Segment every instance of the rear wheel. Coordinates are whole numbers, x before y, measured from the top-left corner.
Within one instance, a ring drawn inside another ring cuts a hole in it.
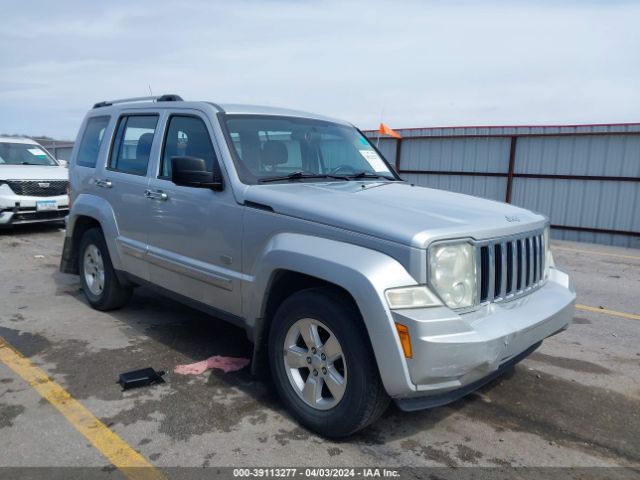
[[[107,247],[101,230],[97,228],[91,228],[84,233],[81,239],[78,260],[78,270],[85,295],[92,308],[105,311],[119,308],[126,304],[132,295],[132,287],[123,285],[119,282],[112,265]]]
[[[381,383],[375,359],[359,314],[350,300],[330,289],[315,288],[296,293],[283,302],[274,316],[269,338],[269,355],[272,374],[280,397],[298,421],[310,429],[328,437],[340,437],[349,435],[365,427],[376,420],[385,410],[390,400]]]

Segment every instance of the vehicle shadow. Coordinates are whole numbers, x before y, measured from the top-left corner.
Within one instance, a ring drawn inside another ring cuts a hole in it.
[[[55,271],[52,276],[56,286],[56,295],[67,295],[79,304],[79,308],[85,311],[87,316],[103,316],[105,322],[113,321],[121,326],[130,338],[133,346],[117,352],[113,351],[107,364],[114,379],[120,373],[150,366],[167,372],[166,380],[173,386],[177,386],[184,392],[183,386],[191,383],[196,377],[189,375],[180,375],[172,372],[177,365],[199,362],[216,355],[251,359],[253,347],[247,336],[245,330],[173,300],[145,287],[136,288],[130,302],[122,309],[106,312],[97,312],[90,307],[85,298],[78,276],[65,274]],[[238,390],[251,397],[257,402],[275,411],[282,410],[270,381],[256,378],[251,375],[249,365],[239,371],[227,373],[214,369],[197,376],[199,382],[198,389],[204,386],[200,380],[206,378],[206,384],[218,392],[226,387]]]
[[[162,418],[159,430],[178,440],[213,431],[247,430],[254,432],[256,425],[265,444],[270,439],[283,446],[295,441],[314,441],[333,448],[375,448],[397,442],[402,449],[413,453],[418,458],[453,467],[480,461],[481,453],[470,446],[471,439],[489,433],[498,450],[504,439],[501,432],[522,432],[536,435],[550,442],[577,448],[591,448],[610,456],[612,445],[627,458],[638,459],[637,444],[633,437],[637,420],[629,419],[628,412],[635,408],[634,400],[623,395],[586,385],[537,370],[526,360],[478,390],[449,405],[417,412],[403,412],[392,403],[380,419],[369,427],[347,438],[338,440],[322,438],[299,426],[279,401],[270,379],[253,378],[248,367],[230,374],[215,370],[197,376],[184,376],[173,373],[175,365],[200,361],[214,355],[250,358],[252,347],[243,330],[176,302],[145,288],[138,288],[129,304],[121,310],[106,313],[96,312],[87,305],[77,277],[55,272],[53,277],[61,294],[70,295],[86,317],[117,324],[131,340],[130,347],[114,350],[91,351],[79,359],[77,344],[50,360],[58,364],[63,356],[71,358],[61,371],[71,385],[71,393],[80,398],[89,397],[118,400],[125,396],[135,400],[135,407],[102,420],[106,422],[125,423]],[[168,371],[166,388],[141,389],[123,393],[113,383],[118,373],[148,366]],[[502,458],[485,458],[481,461],[493,465],[508,465]],[[84,384],[100,383],[101,391],[83,392]],[[594,440],[594,428],[603,435]],[[91,355],[101,357],[101,361],[94,362]],[[589,417],[589,422],[577,421]]]
[[[231,427],[227,417],[235,416],[234,425],[244,417],[253,423],[266,413],[291,417],[279,400],[270,378],[253,378],[248,367],[236,372],[226,374],[218,370],[212,370],[198,377],[205,380],[194,383],[193,377],[174,374],[173,369],[176,365],[201,361],[214,355],[251,358],[252,348],[244,330],[165,297],[148,288],[138,287],[128,305],[119,310],[99,314],[112,318],[129,329],[132,337],[145,340],[134,341],[134,351],[112,352],[109,362],[110,374],[114,378],[117,373],[150,366],[168,372],[167,380],[172,389],[187,397],[184,401],[193,402],[199,420],[194,419],[194,432],[200,429],[203,417],[218,418],[216,426]],[[474,402],[478,399],[472,395],[449,406],[418,412],[402,412],[392,403],[381,419],[366,429],[346,439],[333,441],[337,445],[346,442],[363,446],[380,444],[412,436],[418,432],[430,430],[470,402]],[[88,307],[77,276],[55,272],[53,276],[59,291],[74,298],[89,315],[98,314]],[[206,398],[211,395],[222,396],[223,402],[235,397],[237,409],[232,412],[214,401],[203,403],[199,397]],[[289,434],[294,438],[321,438],[296,426]],[[183,420],[180,427],[187,430],[193,426]],[[242,401],[232,392],[238,392],[249,399]],[[117,387],[109,387],[118,395]],[[483,390],[492,388],[490,383]]]

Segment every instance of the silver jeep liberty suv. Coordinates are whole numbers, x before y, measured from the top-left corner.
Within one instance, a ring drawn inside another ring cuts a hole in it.
[[[544,339],[567,328],[573,316],[575,295],[566,274],[555,267],[549,248],[549,224],[544,216],[510,205],[405,183],[362,132],[349,123],[309,113],[267,107],[184,101],[174,94],[157,97],[102,102],[95,105],[83,121],[70,164],[71,200],[61,270],[79,274],[88,302],[99,311],[123,307],[136,285],[145,285],[243,328],[254,345],[252,368],[255,373],[267,366],[283,403],[305,427],[332,437],[349,435],[377,420],[392,399],[404,411],[429,408],[452,402],[493,379],[537,348]]]

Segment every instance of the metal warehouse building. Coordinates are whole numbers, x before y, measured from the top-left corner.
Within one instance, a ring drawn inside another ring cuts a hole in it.
[[[546,214],[551,220],[553,238],[640,248],[640,124],[600,124],[595,125],[545,126],[508,126],[420,128],[395,129],[403,138],[380,138],[379,147],[388,160],[394,163],[403,178],[418,185],[448,190],[507,202]],[[377,138],[378,132],[367,131],[368,137]]]
[[[50,152],[56,159],[69,161],[71,157],[71,154],[74,143],[69,141],[61,141],[45,138],[33,138],[38,142]]]

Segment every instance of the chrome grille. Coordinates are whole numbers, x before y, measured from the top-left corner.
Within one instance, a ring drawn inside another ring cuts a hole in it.
[[[68,181],[60,180],[7,180],[6,182],[11,189],[16,195],[27,196],[47,197],[52,196],[65,195],[67,192]]]
[[[537,232],[526,235],[493,240],[479,243],[476,247],[476,266],[478,278],[478,298],[480,304],[518,297],[541,285],[544,280],[545,262],[544,254],[545,249],[543,232]]]

